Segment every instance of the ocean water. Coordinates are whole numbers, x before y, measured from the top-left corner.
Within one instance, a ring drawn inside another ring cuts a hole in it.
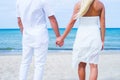
[[[0,51],[5,51],[12,50],[19,51],[19,50],[21,51],[22,50],[21,39],[22,41],[22,36],[19,29],[0,29]],[[54,32],[52,31],[54,30],[49,28],[48,30],[49,32],[49,50],[72,50],[72,48],[74,41],[77,30],[77,28],[73,28],[70,33],[65,40],[65,43],[63,47],[56,47],[55,42],[56,38]],[[105,43],[105,48],[103,49],[108,50],[120,50],[120,28],[107,28],[106,30]],[[63,33],[65,29],[63,28],[61,28],[60,31],[61,35]]]

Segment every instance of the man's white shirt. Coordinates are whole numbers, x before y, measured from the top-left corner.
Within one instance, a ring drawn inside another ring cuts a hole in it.
[[[46,23],[46,17],[48,17],[54,15],[54,13],[52,9],[50,7],[48,3],[44,0],[17,0],[17,4],[16,5],[17,9],[16,10],[17,14],[18,15],[16,16],[21,18],[24,29],[23,32],[23,44],[25,44],[31,46],[39,47],[41,44],[42,43],[46,42],[47,44],[48,40],[48,35]]]

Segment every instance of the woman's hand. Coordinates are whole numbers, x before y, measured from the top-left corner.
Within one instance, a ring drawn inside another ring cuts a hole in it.
[[[59,47],[63,46],[64,42],[63,38],[62,37],[62,36],[58,37],[57,37],[56,41],[56,45],[59,45]]]

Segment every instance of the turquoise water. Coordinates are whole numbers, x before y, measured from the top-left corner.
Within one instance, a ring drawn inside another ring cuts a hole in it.
[[[19,30],[20,29],[0,29],[0,51],[13,50],[22,50],[22,47],[21,42],[22,36]],[[105,45],[105,50],[120,50],[120,28],[107,28],[106,30]],[[49,44],[49,50],[72,50],[72,47],[74,42],[75,36],[77,29],[78,28],[73,28],[70,33],[65,40],[65,42],[64,46],[60,48],[58,47],[56,47],[55,42],[56,39],[54,33],[52,29],[48,29],[49,33],[49,41],[50,39]],[[60,29],[61,34],[63,33],[65,29],[63,28]]]

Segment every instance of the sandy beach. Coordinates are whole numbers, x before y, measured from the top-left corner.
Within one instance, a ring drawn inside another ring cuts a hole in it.
[[[77,76],[77,72],[73,69],[71,65],[72,57],[71,51],[62,51],[57,52],[53,51],[55,52],[49,52],[47,57],[46,66],[45,64],[44,79],[42,80],[78,80]],[[120,80],[120,51],[102,51],[100,55],[99,64],[99,75],[98,80]],[[0,54],[0,80],[18,80],[18,76],[20,63],[21,59],[21,54],[16,54],[18,55],[14,54],[10,55],[11,54],[3,55],[5,54]],[[33,80],[34,66],[34,58],[30,68],[28,76],[28,80]],[[88,79],[89,71],[89,66],[88,64],[86,69],[87,73],[87,79],[85,80],[90,80]]]

